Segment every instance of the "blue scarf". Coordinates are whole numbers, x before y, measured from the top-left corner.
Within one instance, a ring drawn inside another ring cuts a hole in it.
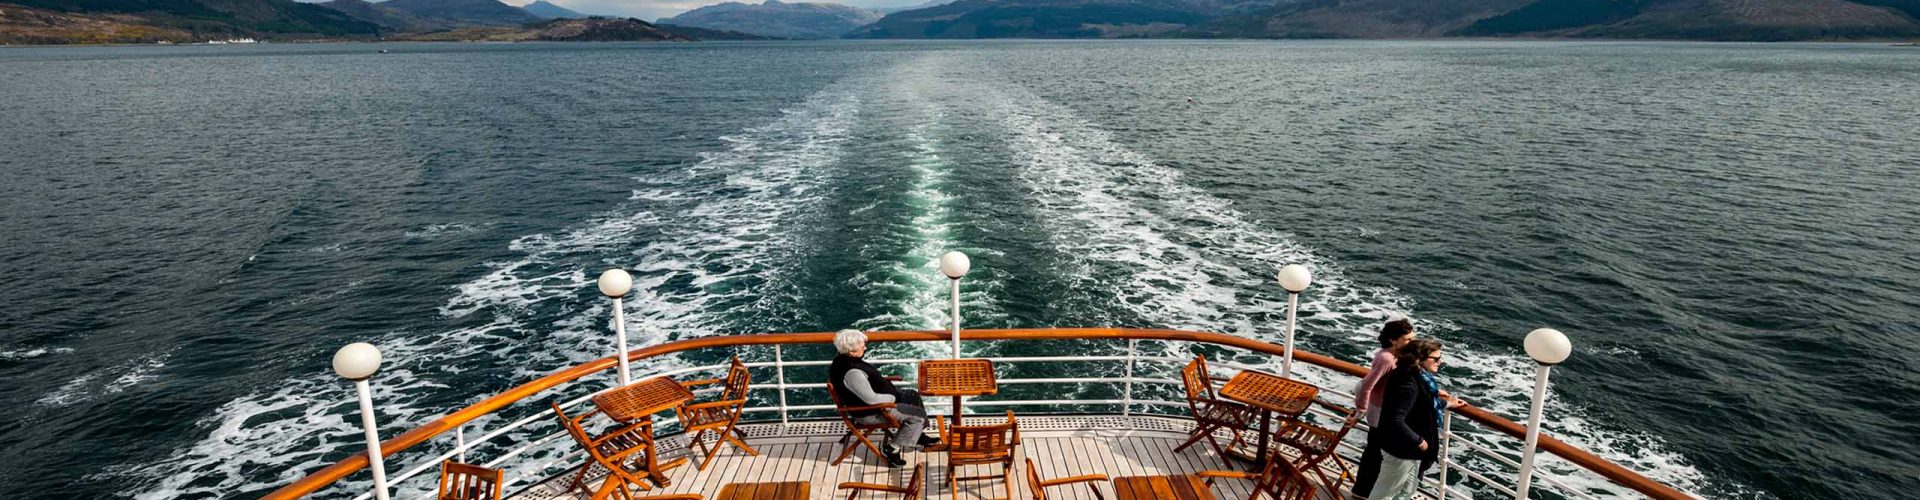
[[[1439,391],[1437,381],[1432,373],[1422,370],[1418,370],[1421,378],[1433,396],[1433,401],[1435,420],[1435,428],[1438,432],[1442,427],[1442,416],[1445,411],[1445,400],[1439,397]]]

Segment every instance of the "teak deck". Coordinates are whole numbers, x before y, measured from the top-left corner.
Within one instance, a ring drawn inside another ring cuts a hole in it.
[[[839,421],[742,425],[762,455],[753,458],[736,449],[723,450],[705,472],[688,465],[669,471],[670,487],[646,491],[643,495],[693,493],[714,499],[727,483],[806,481],[812,486],[808,499],[846,498],[836,486],[849,481],[905,486],[916,463],[927,464],[925,499],[1006,499],[1009,486],[1015,499],[1028,498],[1025,472],[1017,467],[1011,486],[995,480],[963,485],[957,498],[946,490],[944,453],[925,452],[906,455],[908,466],[889,468],[863,450],[836,467],[828,462],[841,449],[838,440],[844,428]],[[1026,458],[1033,458],[1043,480],[1086,474],[1104,474],[1110,477],[1189,474],[1210,469],[1247,470],[1245,461],[1225,462],[1205,446],[1193,446],[1178,454],[1171,450],[1185,439],[1192,422],[1181,419],[1147,416],[1034,416],[1019,416],[1022,440],[1015,461],[1022,468]],[[585,492],[559,492],[570,472],[509,495],[512,500],[586,499]],[[1220,500],[1246,499],[1251,490],[1250,481],[1223,478],[1214,482],[1213,495]],[[1082,484],[1049,488],[1049,498],[1085,500],[1094,498]],[[997,473],[982,465],[963,469],[965,475]],[[1115,498],[1112,482],[1098,484],[1108,499]],[[1003,421],[1005,417],[981,414],[982,423]],[[590,482],[597,483],[606,472],[597,470]],[[860,498],[892,498],[898,495],[864,495]],[[1321,492],[1320,499],[1341,498]],[[684,436],[674,436],[670,442],[684,442]]]

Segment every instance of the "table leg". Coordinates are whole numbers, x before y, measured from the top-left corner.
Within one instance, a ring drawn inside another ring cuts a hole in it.
[[[963,396],[956,395],[954,398],[954,402],[952,410],[953,414],[953,421],[955,426],[961,425],[962,406],[963,402]]]
[[[1271,411],[1261,411],[1261,424],[1258,429],[1259,435],[1259,439],[1256,456],[1254,462],[1257,471],[1263,471],[1267,465],[1268,455],[1268,450],[1270,435],[1268,431],[1270,427],[1271,415]]]

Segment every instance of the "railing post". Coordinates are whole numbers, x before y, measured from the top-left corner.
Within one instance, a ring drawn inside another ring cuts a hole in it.
[[[1291,378],[1291,367],[1293,358],[1298,295],[1311,284],[1311,273],[1305,266],[1297,264],[1289,264],[1281,269],[1277,277],[1278,282],[1288,293],[1288,306],[1282,372],[1282,377]]]
[[[332,361],[332,366],[338,375],[354,382],[357,394],[375,491],[375,497],[379,500],[389,500],[384,464],[368,379],[378,371],[381,361],[380,353],[376,347],[367,343],[352,343],[337,351]]]
[[[624,322],[622,298],[630,291],[632,283],[631,276],[622,269],[609,269],[599,277],[598,286],[601,292],[613,300],[613,307],[616,336],[616,357],[618,365],[618,382],[621,387],[630,384],[630,374]]]
[[[961,319],[960,314],[960,279],[970,271],[970,259],[964,253],[956,251],[949,251],[940,257],[940,272],[951,280],[951,310],[950,321],[952,340],[952,358],[957,359],[961,356],[960,345]]]
[[[1123,409],[1123,416],[1130,416],[1133,402],[1133,394],[1137,339],[1129,339],[1127,345],[1127,359],[1125,367],[1126,379],[1123,398],[1124,402]]]
[[[466,463],[466,445],[464,437],[464,425],[455,427],[455,432],[456,448],[457,452],[456,461],[462,463]]]
[[[778,393],[779,410],[784,431],[786,425],[789,421],[789,415],[786,386],[787,382],[784,375],[784,363],[782,346],[774,343],[776,376],[776,385]]]
[[[1453,437],[1451,430],[1451,421],[1453,417],[1453,411],[1443,412],[1440,449],[1438,453],[1438,464],[1439,468],[1438,479],[1438,500],[1446,500],[1448,491],[1449,457],[1450,443]]]
[[[1527,425],[1523,454],[1515,490],[1516,500],[1528,500],[1540,429],[1542,425],[1543,404],[1550,370],[1552,366],[1565,360],[1570,354],[1572,346],[1566,336],[1557,330],[1541,327],[1529,333],[1524,342],[1525,351],[1537,362],[1534,387],[1531,398],[1530,415]]]

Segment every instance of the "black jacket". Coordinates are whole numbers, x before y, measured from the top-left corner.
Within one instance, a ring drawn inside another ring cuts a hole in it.
[[[1423,469],[1437,460],[1440,444],[1435,403],[1438,395],[1430,391],[1419,375],[1420,368],[1406,364],[1389,373],[1383,381],[1384,395],[1380,424],[1369,432],[1369,442],[1394,457],[1410,460],[1421,459]],[[1427,450],[1421,452],[1419,445],[1423,440],[1428,444]]]
[[[866,406],[871,404],[863,400],[848,388],[843,387],[846,374],[853,370],[864,371],[873,393],[900,396],[899,390],[874,367],[862,358],[843,354],[835,356],[829,367],[829,379],[836,394],[842,404],[853,406]],[[855,417],[861,417],[880,414],[881,410],[856,412]]]

